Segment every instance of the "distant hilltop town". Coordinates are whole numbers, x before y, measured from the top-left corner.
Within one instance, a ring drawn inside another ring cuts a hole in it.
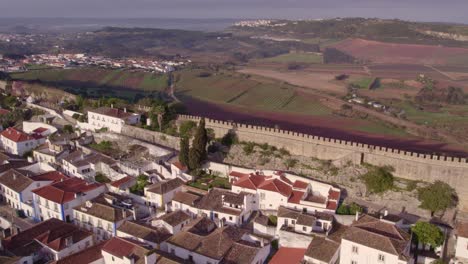
[[[191,62],[190,60],[156,60],[148,58],[111,58],[103,56],[98,56],[79,53],[74,54],[37,54],[26,56],[19,58],[9,58],[0,54],[0,70],[7,72],[18,72],[27,71],[29,66],[33,68],[39,66],[62,68],[89,67],[90,66],[117,69],[122,69],[120,68],[141,70],[151,72],[167,73],[173,71],[177,68],[180,68]]]

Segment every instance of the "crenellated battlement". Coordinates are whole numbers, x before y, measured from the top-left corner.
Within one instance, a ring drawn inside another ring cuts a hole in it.
[[[206,118],[205,121],[208,128],[215,128],[228,130],[235,129],[237,133],[252,134],[252,140],[249,140],[247,135],[243,137],[245,141],[256,141],[253,134],[257,134],[261,136],[269,136],[286,139],[291,141],[290,146],[294,146],[296,142],[301,142],[327,146],[352,151],[364,153],[369,153],[406,160],[415,161],[437,163],[460,163],[460,165],[467,165],[468,161],[467,158],[444,156],[414,152],[397,149],[351,141],[324,137],[313,135],[300,133],[292,131],[267,127],[251,125],[219,120],[210,119]],[[187,115],[179,115],[179,120],[188,120],[199,121],[202,117]]]

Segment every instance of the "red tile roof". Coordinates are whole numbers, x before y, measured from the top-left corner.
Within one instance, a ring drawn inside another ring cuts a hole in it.
[[[112,237],[103,247],[102,250],[112,255],[120,258],[132,256],[135,257],[141,257],[142,253],[147,253],[151,250],[145,248],[143,243],[133,240],[116,237]]]
[[[297,248],[281,247],[276,253],[270,261],[269,264],[282,264],[286,263],[291,264],[299,264],[303,260],[306,250],[305,248]]]
[[[122,185],[135,179],[135,178],[131,176],[128,176],[124,177],[118,180],[111,182],[111,186],[118,188]]]
[[[337,200],[335,201],[339,200],[340,196],[340,192],[339,191],[335,191],[331,189],[330,189],[328,197],[331,200]]]
[[[32,180],[37,181],[51,181],[54,183],[64,180],[68,179],[69,177],[65,175],[58,171],[52,171],[37,175],[30,177]]]
[[[326,208],[330,210],[336,210],[337,208],[337,202],[333,201],[328,201],[327,206]]]
[[[264,181],[259,187],[258,185],[258,189],[261,189],[279,193],[283,195],[284,196],[288,197],[291,195],[292,191],[292,187],[289,185],[278,179],[271,179]]]
[[[239,172],[235,171],[231,171],[229,175],[229,176],[238,177],[236,178],[241,178],[247,176],[249,176],[249,174]]]
[[[299,204],[304,194],[305,193],[301,191],[297,191],[293,190],[292,193],[291,197],[289,198],[288,202],[291,203]]]
[[[40,127],[33,130],[34,133],[39,133],[40,134],[46,131],[48,131],[48,129],[43,127]]]
[[[99,187],[103,186],[103,184],[95,183],[89,183],[84,180],[77,178],[70,178],[65,180],[33,190],[35,194],[48,200],[61,204],[71,201],[75,199],[75,194],[81,193],[93,190]]]
[[[176,161],[172,163],[174,164],[173,165],[179,169],[183,171],[186,171],[188,169],[186,165],[185,167],[181,162],[177,161]]]
[[[86,263],[91,263],[95,261],[99,260],[103,258],[101,250],[104,245],[107,241],[104,241],[100,243],[73,254],[57,261],[52,262],[52,264],[65,264]]]
[[[36,139],[36,138],[27,134],[12,127],[10,127],[1,132],[1,134],[2,136],[14,142],[22,142]]]
[[[302,189],[306,189],[308,187],[308,183],[298,180],[296,180],[293,185],[293,188]]]

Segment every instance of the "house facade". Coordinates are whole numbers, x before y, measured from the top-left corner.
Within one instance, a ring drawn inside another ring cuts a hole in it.
[[[6,152],[12,154],[21,156],[37,147],[38,146],[45,143],[45,137],[39,134],[33,134],[29,135],[24,132],[12,127],[10,127],[1,132],[0,137],[0,141],[1,145]]]
[[[88,124],[94,129],[99,129],[106,128],[110,131],[118,133],[121,133],[123,127],[126,124],[132,125],[140,122],[141,116],[142,115],[134,113],[130,113],[125,109],[123,110],[111,107],[102,107],[97,109],[88,111]]]

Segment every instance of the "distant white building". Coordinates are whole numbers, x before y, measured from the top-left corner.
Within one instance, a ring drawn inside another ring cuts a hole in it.
[[[106,128],[110,131],[120,133],[125,124],[132,125],[139,123],[141,118],[140,114],[133,113],[129,113],[126,109],[123,110],[111,107],[102,107],[97,109],[88,111],[88,125],[93,129],[99,129]]]
[[[21,156],[37,147],[38,146],[45,143],[46,138],[40,134],[33,134],[29,135],[22,131],[15,129],[17,128],[10,127],[1,132],[0,139],[1,145],[6,152],[12,154]]]

